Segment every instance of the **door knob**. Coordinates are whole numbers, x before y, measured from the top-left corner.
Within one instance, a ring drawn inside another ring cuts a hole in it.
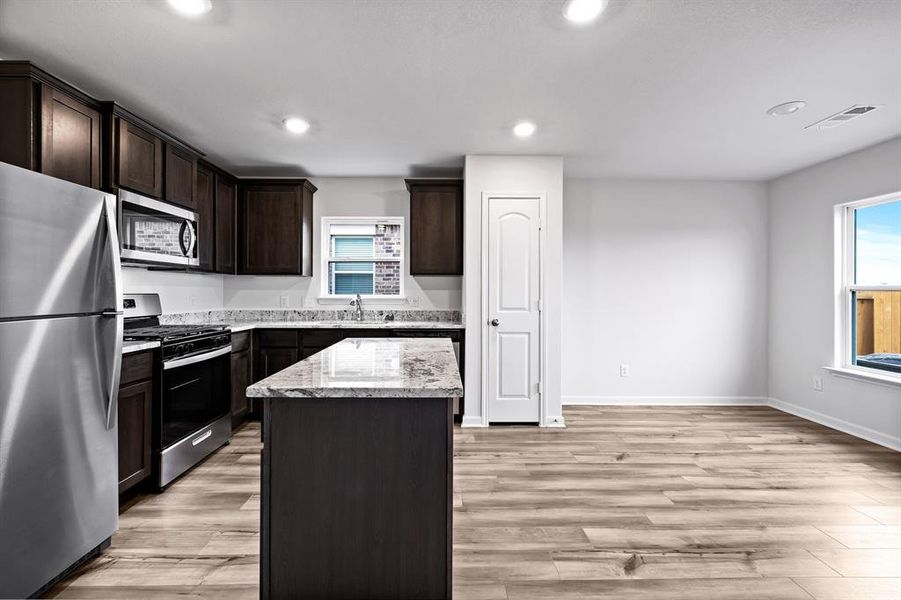
[[[492,319],[490,322],[491,325],[495,327],[497,327],[499,324],[499,320],[497,319]]]

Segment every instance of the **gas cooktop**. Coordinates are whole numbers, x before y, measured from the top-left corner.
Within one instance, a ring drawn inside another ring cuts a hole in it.
[[[154,325],[131,328],[126,328],[124,335],[124,340],[157,340],[165,343],[172,341],[229,331],[228,325],[220,324],[174,324],[172,325]]]

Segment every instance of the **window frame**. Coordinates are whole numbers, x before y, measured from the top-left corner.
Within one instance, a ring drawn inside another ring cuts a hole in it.
[[[395,295],[375,294],[360,294],[361,298],[365,300],[376,300],[382,302],[405,301],[406,297],[405,281],[407,272],[406,261],[406,237],[404,217],[389,217],[322,217],[320,229],[320,265],[321,271],[320,300],[351,300],[356,298],[356,294],[329,294],[329,287],[330,280],[329,269],[329,263],[373,263],[373,278],[375,278],[375,264],[381,262],[394,262],[399,263],[400,267],[399,293]],[[401,249],[400,256],[396,257],[372,258],[332,258],[331,253],[331,225],[376,226],[380,224],[387,225],[396,225],[400,226]]]
[[[901,374],[886,370],[863,366],[855,364],[857,341],[855,326],[855,316],[856,312],[855,293],[863,291],[901,291],[901,284],[858,284],[854,283],[856,262],[856,233],[855,210],[901,200],[901,191],[835,206],[836,260],[836,340],[833,366],[828,369],[838,375],[892,385],[901,385]]]

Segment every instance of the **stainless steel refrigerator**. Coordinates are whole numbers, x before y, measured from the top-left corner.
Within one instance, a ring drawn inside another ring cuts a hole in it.
[[[32,596],[73,565],[107,545],[118,524],[116,408],[123,327],[118,241],[116,236],[114,196],[0,162],[0,598]]]

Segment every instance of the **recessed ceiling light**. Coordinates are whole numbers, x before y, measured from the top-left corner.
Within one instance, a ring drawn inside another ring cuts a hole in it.
[[[212,0],[168,0],[169,5],[175,10],[184,15],[194,17],[200,16],[208,12],[212,9]]]
[[[520,121],[514,125],[513,130],[514,135],[518,137],[523,138],[529,137],[534,134],[537,128],[534,122],[528,121]]]
[[[310,123],[300,118],[292,117],[284,120],[284,125],[285,129],[294,134],[302,134],[308,131],[310,127]]]
[[[784,116],[796,113],[805,107],[807,103],[804,101],[791,101],[777,105],[767,110],[767,114],[771,116]]]
[[[568,0],[564,3],[563,10],[563,14],[566,19],[574,23],[584,24],[592,21],[599,17],[605,9],[609,0]]]

